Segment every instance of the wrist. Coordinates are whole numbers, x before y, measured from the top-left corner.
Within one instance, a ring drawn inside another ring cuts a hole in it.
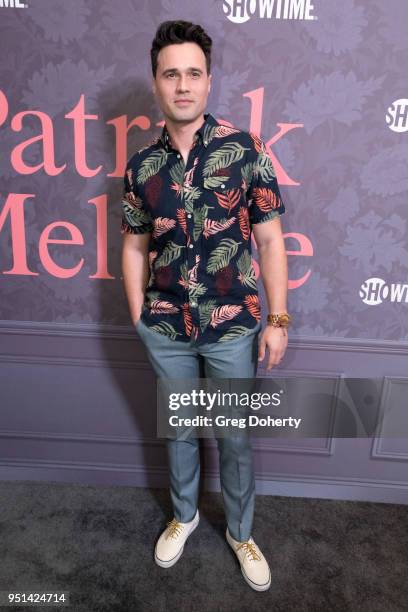
[[[141,317],[142,311],[142,309],[137,309],[139,310],[135,311],[134,316],[132,316],[132,320],[134,325],[138,322]]]

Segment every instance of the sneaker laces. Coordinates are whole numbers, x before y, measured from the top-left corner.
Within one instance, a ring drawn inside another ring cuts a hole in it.
[[[261,560],[261,558],[257,551],[256,552],[255,544],[248,541],[244,541],[246,542],[242,542],[237,548],[237,552],[240,548],[242,548],[246,551],[244,552],[249,555],[252,561],[253,560]]]
[[[169,522],[167,523],[168,527],[167,529],[166,540],[170,537],[174,537],[179,535],[179,534],[183,528],[183,527],[180,522],[174,518]]]

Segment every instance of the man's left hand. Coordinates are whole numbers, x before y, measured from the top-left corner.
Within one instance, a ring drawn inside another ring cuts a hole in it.
[[[265,357],[266,347],[268,347],[269,353],[267,368],[265,369],[270,370],[275,365],[279,364],[281,360],[282,360],[286,350],[288,342],[288,336],[287,329],[282,327],[275,327],[271,325],[266,325],[260,336],[259,343],[258,361],[262,361]]]

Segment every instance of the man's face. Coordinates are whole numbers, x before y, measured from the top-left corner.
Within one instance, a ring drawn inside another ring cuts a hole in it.
[[[176,123],[191,123],[204,113],[211,86],[211,75],[207,75],[205,55],[200,47],[196,43],[186,42],[179,44],[172,44],[165,47],[159,52],[156,76],[153,80],[153,92],[165,117]]]

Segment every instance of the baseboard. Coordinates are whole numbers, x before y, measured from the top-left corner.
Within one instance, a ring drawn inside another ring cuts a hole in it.
[[[69,483],[96,486],[122,486],[168,488],[168,472],[166,467],[155,467],[147,469],[143,466],[91,464],[68,462],[54,462],[42,460],[30,461],[14,459],[12,460],[0,460],[0,481],[38,481],[50,483]],[[299,475],[260,474],[255,474],[257,495],[268,495],[350,501],[362,501],[401,504],[408,504],[408,486],[405,482],[365,481],[358,479],[347,479]],[[205,490],[220,492],[220,483],[218,471],[203,471],[203,485]]]

